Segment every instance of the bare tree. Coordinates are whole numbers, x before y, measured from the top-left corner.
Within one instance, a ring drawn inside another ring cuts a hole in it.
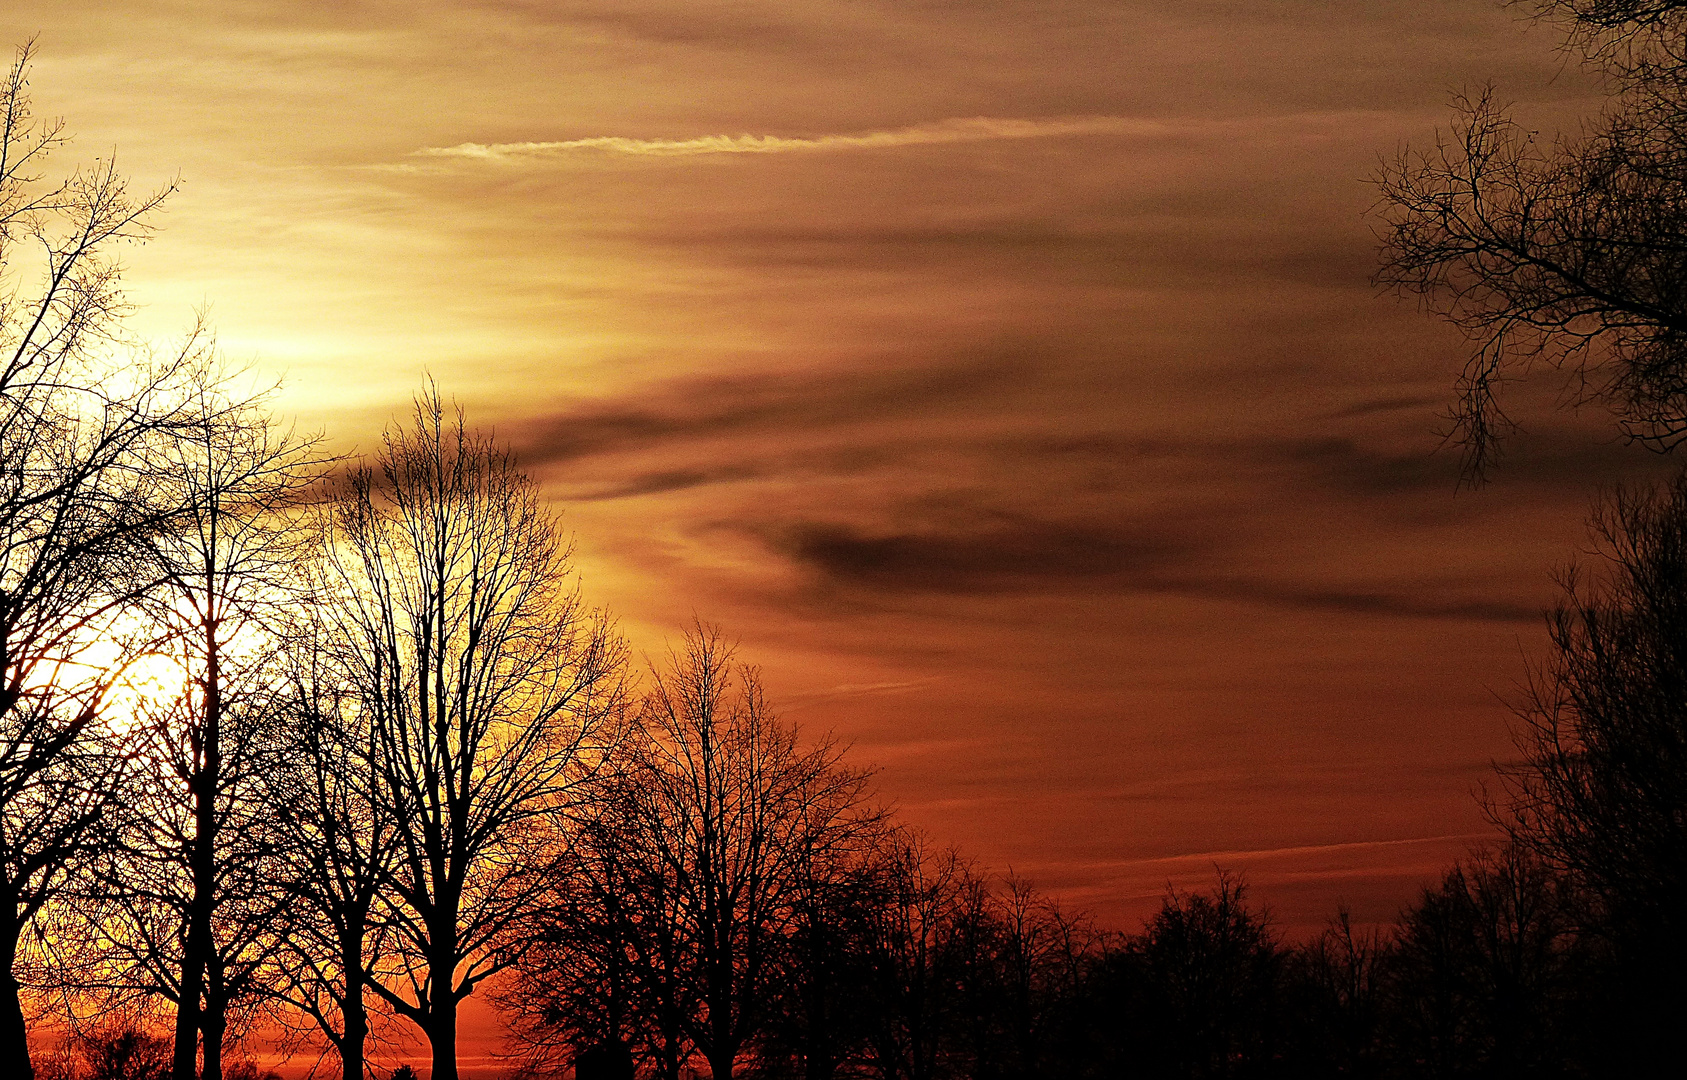
[[[386,814],[398,825],[389,914],[403,969],[397,984],[369,986],[430,1040],[434,1080],[454,1080],[457,1005],[485,979],[512,963],[520,944],[508,929],[532,910],[545,880],[528,869],[528,852],[543,850],[566,806],[603,758],[595,736],[622,696],[623,649],[603,614],[587,610],[571,580],[568,548],[532,481],[490,439],[471,433],[431,389],[417,401],[411,429],[391,428],[373,461],[353,469],[335,509],[335,531],[328,547],[327,573],[336,586],[342,660],[377,739],[378,790]]]
[[[1590,523],[1595,561],[1564,573],[1565,599],[1549,618],[1552,652],[1531,674],[1516,733],[1521,762],[1502,771],[1510,804],[1497,808],[1514,841],[1564,873],[1593,899],[1586,927],[1614,949],[1621,995],[1630,1000],[1624,1011],[1639,1038],[1664,1031],[1685,1003],[1679,974],[1687,963],[1687,918],[1681,898],[1687,894],[1687,478],[1686,473],[1661,489],[1618,490],[1600,504]]]
[[[1469,335],[1474,347],[1461,377],[1451,418],[1471,475],[1481,476],[1511,425],[1498,400],[1499,387],[1537,362],[1568,367],[1579,375],[1584,398],[1609,403],[1629,436],[1665,448],[1687,437],[1687,127],[1687,20],[1679,3],[1644,0],[1543,0],[1536,9],[1566,26],[1573,45],[1611,90],[1610,106],[1581,133],[1546,146],[1509,116],[1488,90],[1456,98],[1453,132],[1428,153],[1403,152],[1377,179],[1384,225],[1381,283],[1415,295]]]
[[[168,474],[183,490],[186,513],[152,540],[150,570],[158,583],[144,603],[155,633],[154,655],[179,679],[142,703],[136,728],[147,773],[128,789],[127,840],[108,868],[110,895],[123,911],[112,938],[132,960],[131,977],[136,988],[176,1004],[173,1074],[178,1080],[219,1080],[231,1013],[263,1001],[262,982],[275,947],[271,926],[281,901],[270,862],[274,816],[265,799],[264,777],[275,767],[279,727],[288,716],[279,658],[303,597],[295,503],[319,475],[312,442],[275,432],[259,398],[232,405],[212,387],[199,394],[197,422],[169,451]]]
[[[317,625],[290,640],[286,665],[289,691],[278,746],[281,761],[266,776],[263,799],[273,815],[273,884],[287,902],[275,928],[278,958],[275,994],[329,1043],[345,1080],[363,1078],[371,1030],[368,987],[378,978],[386,930],[381,901],[396,841],[396,825],[379,796],[376,734],[327,642],[331,633]]]
[[[628,883],[641,889],[634,955],[649,995],[670,1005],[684,1035],[706,1059],[716,1080],[730,1080],[737,1058],[764,1022],[781,956],[800,920],[805,893],[805,861],[845,846],[845,837],[874,818],[863,810],[865,774],[842,767],[839,747],[829,742],[803,750],[794,729],[777,721],[766,704],[755,668],[733,663],[733,651],[714,627],[696,623],[666,668],[653,673],[653,685],[641,705],[639,730],[631,746],[616,830],[626,861],[637,863]]]
[[[1387,981],[1393,1006],[1392,1038],[1405,1059],[1420,1061],[1426,1076],[1479,1075],[1529,1077],[1550,1074],[1567,1059],[1561,1012],[1554,1008],[1566,973],[1564,944],[1568,928],[1558,886],[1541,862],[1514,844],[1498,851],[1479,852],[1447,871],[1439,885],[1425,889],[1419,902],[1402,914],[1389,960]]]
[[[530,1068],[556,1071],[573,1063],[578,1073],[587,1055],[617,1060],[623,1071],[637,1059],[652,1061],[663,1078],[674,1079],[691,1050],[680,1031],[676,1010],[646,992],[646,984],[638,978],[639,899],[660,891],[630,880],[621,840],[612,830],[615,814],[603,812],[615,785],[613,780],[599,785],[601,796],[576,819],[566,849],[553,855],[546,870],[550,882],[539,911],[524,930],[531,938],[510,978],[500,986],[495,1000]],[[648,961],[668,971],[672,949]]]
[[[0,83],[0,1072],[27,1077],[32,1073],[15,969],[30,928],[91,852],[91,830],[111,806],[126,766],[104,712],[125,657],[113,653],[89,663],[93,640],[121,641],[112,618],[145,587],[145,576],[133,573],[143,542],[178,518],[182,494],[159,465],[191,408],[183,391],[203,376],[207,345],[201,332],[190,333],[179,352],[155,361],[122,333],[127,306],[112,247],[152,235],[146,219],[170,190],[134,197],[109,159],[53,183],[42,182],[45,160],[66,144],[62,123],[35,121],[26,88],[32,46],[24,45]]]
[[[1155,1036],[1144,1051],[1172,1076],[1207,1077],[1242,1075],[1253,1063],[1270,1061],[1273,1053],[1273,1006],[1284,956],[1265,915],[1248,907],[1244,882],[1222,871],[1211,893],[1181,894],[1171,890],[1137,944],[1146,985],[1148,1013],[1143,1019]]]
[[[871,942],[873,973],[870,991],[878,1005],[870,1027],[870,1052],[877,1073],[886,1080],[932,1080],[940,1074],[955,983],[946,970],[948,923],[971,874],[953,849],[932,851],[928,840],[916,831],[900,830],[888,835],[880,873],[881,898],[874,911]]]

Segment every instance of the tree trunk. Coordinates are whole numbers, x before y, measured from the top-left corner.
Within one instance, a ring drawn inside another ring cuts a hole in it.
[[[196,1045],[198,1033],[206,1025],[200,1002],[205,990],[206,968],[213,951],[211,922],[216,876],[216,798],[220,777],[220,727],[221,711],[219,649],[214,626],[206,625],[207,664],[204,685],[204,724],[198,774],[192,780],[195,834],[191,853],[192,895],[176,1022],[172,1080],[198,1080]],[[220,1029],[216,1049],[205,1039],[205,1080],[220,1080]]]
[[[200,1020],[203,1062],[201,1080],[222,1080],[222,1050],[226,1035],[227,1017],[227,998],[224,975],[221,963],[213,957],[207,965],[207,984],[206,1005]]]
[[[808,978],[807,982],[804,1051],[805,1080],[832,1080],[835,1070],[831,1036],[831,1018],[829,1014],[829,988],[826,968],[827,958],[827,944],[820,929],[822,915],[811,914],[809,934]]]
[[[457,1000],[453,987],[455,962],[435,960],[430,966],[430,998],[426,1033],[430,1043],[432,1062],[430,1080],[459,1080],[455,1052],[457,1009]]]
[[[664,1010],[661,1025],[662,1044],[661,1049],[661,1080],[680,1080],[681,1057],[680,1053],[681,1037],[676,1027],[669,1019],[670,1010]]]
[[[209,912],[202,911],[205,897],[200,890],[200,850],[204,843],[197,837],[192,857],[194,862],[194,895],[190,905],[188,934],[185,943],[177,1006],[172,1072],[172,1080],[198,1080],[197,1046],[201,1020],[201,999],[204,991],[205,957],[208,950],[210,934]]]
[[[8,898],[0,899],[0,1074],[17,1077],[21,1080],[33,1080],[34,1072],[30,1058],[25,1019],[21,1008],[20,987],[14,973],[17,943],[22,926],[18,919],[16,902]]]
[[[732,1080],[733,1068],[735,1053],[728,1051],[717,1051],[707,1055],[713,1080]]]
[[[363,1080],[365,1069],[365,1048],[368,1032],[368,1025],[363,996],[362,961],[361,948],[353,952],[348,951],[349,959],[344,959],[347,983],[346,997],[342,1007],[343,1019],[343,1031],[339,1046],[342,1068],[342,1080]]]

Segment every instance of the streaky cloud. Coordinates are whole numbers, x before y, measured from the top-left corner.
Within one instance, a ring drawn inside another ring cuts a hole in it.
[[[1165,122],[1118,116],[1074,116],[1043,118],[970,117],[949,119],[888,130],[795,137],[750,134],[702,136],[682,139],[644,139],[621,136],[597,136],[568,140],[486,144],[467,142],[448,147],[428,147],[413,152],[413,156],[494,161],[554,157],[582,151],[599,151],[632,156],[679,156],[717,154],[758,154],[905,147],[1081,135],[1164,135],[1174,128]]]
[[[1388,839],[1265,848],[1243,848],[1205,851],[1115,860],[1097,860],[1090,863],[1092,867],[1113,869],[1182,863],[1217,864],[1227,865],[1279,858],[1458,843],[1474,846],[1494,840],[1492,832],[1471,832]]]

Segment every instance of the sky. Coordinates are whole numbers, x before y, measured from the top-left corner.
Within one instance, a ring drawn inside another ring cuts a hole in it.
[[[652,658],[694,616],[723,625],[787,719],[847,743],[901,819],[1122,929],[1135,929],[1168,887],[1204,888],[1219,867],[1241,872],[1286,935],[1311,933],[1342,904],[1361,921],[1387,921],[1451,860],[1494,836],[1478,795],[1510,748],[1507,703],[1545,639],[1542,617],[1600,486],[1661,475],[1672,463],[1621,442],[1602,409],[1559,410],[1568,388],[1547,373],[1507,390],[1521,430],[1491,484],[1460,489],[1458,455],[1440,439],[1464,341],[1432,317],[1373,286],[1376,170],[1406,147],[1432,146],[1453,92],[1490,82],[1545,139],[1599,108],[1599,89],[1542,27],[1489,0],[927,0],[596,0],[592,2],[0,2],[5,41],[39,38],[30,92],[77,137],[60,167],[114,153],[138,192],[180,179],[151,242],[124,251],[136,332],[164,343],[205,309],[229,360],[282,383],[278,412],[343,451],[367,450],[428,377],[519,452],[573,531],[583,587]]]

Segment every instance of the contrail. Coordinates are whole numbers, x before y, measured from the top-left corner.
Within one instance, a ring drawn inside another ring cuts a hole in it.
[[[560,141],[487,144],[468,142],[448,147],[429,147],[413,152],[417,156],[496,160],[558,156],[579,151],[598,151],[637,156],[676,156],[710,154],[757,154],[914,146],[1095,134],[1112,135],[1156,135],[1168,133],[1173,127],[1162,122],[1113,116],[1088,116],[1036,119],[980,117],[951,119],[889,130],[797,137],[762,135],[711,135],[682,139],[640,139],[621,136],[599,136]]]

